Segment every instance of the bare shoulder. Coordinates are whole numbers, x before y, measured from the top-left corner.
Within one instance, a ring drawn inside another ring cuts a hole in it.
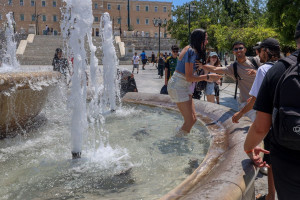
[[[185,54],[188,50],[190,47],[188,44],[185,48],[184,47],[180,53],[178,60],[181,61]]]

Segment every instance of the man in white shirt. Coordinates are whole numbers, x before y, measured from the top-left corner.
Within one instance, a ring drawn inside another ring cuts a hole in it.
[[[137,56],[137,52],[135,52],[135,54],[132,59],[133,68],[132,73],[134,73],[134,69],[137,68],[137,75],[139,71],[139,61],[140,59],[138,55]]]

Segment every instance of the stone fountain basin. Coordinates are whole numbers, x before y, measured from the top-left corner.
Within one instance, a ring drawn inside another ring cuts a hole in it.
[[[231,109],[223,106],[199,100],[194,100],[197,117],[207,128],[212,137],[209,150],[205,158],[198,168],[179,185],[160,199],[167,200],[171,199],[208,200],[237,200],[241,199],[246,200],[255,199],[254,180],[258,172],[244,152],[243,146],[251,121],[247,118],[242,118],[238,124],[232,123],[231,118],[234,113]],[[176,104],[172,103],[168,95],[141,93],[127,93],[123,98],[124,102],[140,104],[151,106],[155,106],[178,111]]]
[[[38,115],[44,106],[49,92],[50,88],[56,84],[60,78],[60,73],[51,71],[46,71],[44,72],[20,72],[0,73],[0,78],[0,137],[6,137],[6,134],[15,130],[19,128],[23,128],[28,122]]]

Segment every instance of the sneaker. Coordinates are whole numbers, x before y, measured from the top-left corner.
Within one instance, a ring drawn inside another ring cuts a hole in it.
[[[137,73],[138,75],[138,70]]]

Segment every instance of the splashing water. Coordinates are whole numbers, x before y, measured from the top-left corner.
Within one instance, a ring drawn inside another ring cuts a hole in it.
[[[102,15],[101,20],[100,27],[102,40],[103,58],[103,78],[104,86],[103,97],[102,102],[110,107],[110,110],[116,110],[116,105],[118,100],[120,103],[120,84],[116,76],[117,76],[118,59],[116,53],[115,48],[113,44],[112,23],[110,19],[109,12],[108,14],[107,12]]]
[[[119,96],[119,91],[117,77],[117,71],[118,61],[113,44],[112,25],[108,13],[103,14],[101,25],[102,29],[103,51],[103,63],[104,67],[103,72],[103,86],[99,87],[100,70],[98,67],[98,59],[94,56],[97,48],[93,45],[92,38],[92,27],[94,18],[92,12],[92,1],[70,0],[65,0],[66,4],[62,25],[63,36],[67,43],[67,51],[68,57],[74,57],[73,64],[73,70],[71,90],[71,95],[69,99],[69,106],[72,110],[71,118],[71,150],[73,155],[80,155],[82,151],[82,146],[86,141],[89,148],[87,154],[88,158],[90,156],[95,160],[111,163],[115,159],[112,157],[108,158],[96,154],[114,155],[122,160],[129,158],[125,149],[113,149],[108,142],[108,131],[105,130],[104,125],[105,119],[103,113],[109,110],[115,110]],[[90,50],[90,67],[87,66],[88,64],[87,54],[85,50],[85,45],[88,45]],[[92,96],[91,102],[87,105],[86,101],[87,95],[88,88]],[[90,84],[87,89],[87,73],[91,76]],[[94,152],[89,152],[91,146],[94,148]],[[98,133],[101,130],[102,135]],[[89,73],[87,72],[89,68]]]
[[[8,12],[10,13],[6,14],[7,22],[7,26],[5,32],[5,36],[7,44],[6,47],[6,52],[3,59],[3,62],[0,69],[2,73],[3,72],[4,72],[16,70],[20,67],[20,65],[16,57],[16,46],[17,44],[15,40],[14,33],[14,26],[15,22],[13,18],[13,14],[12,12]]]
[[[69,100],[70,104],[69,105],[72,110],[71,129],[71,148],[72,153],[81,153],[84,136],[87,130],[87,112],[86,108],[87,86],[86,72],[87,68],[87,59],[86,52],[84,47],[85,43],[85,38],[91,35],[92,26],[93,22],[92,5],[92,1],[72,0],[64,0],[66,3],[64,19],[64,22],[62,23],[62,27],[64,39],[66,39],[70,54],[74,56],[73,67],[72,83],[71,90],[71,95]],[[95,47],[91,46],[92,50]]]

